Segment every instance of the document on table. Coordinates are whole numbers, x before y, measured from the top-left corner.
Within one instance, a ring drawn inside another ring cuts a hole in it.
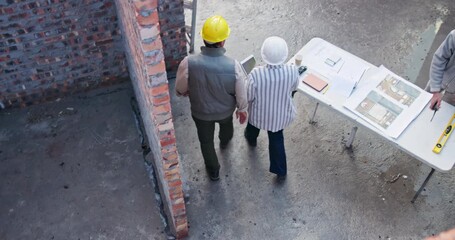
[[[431,94],[423,90],[395,74],[383,66],[381,66],[374,75],[358,88],[346,101],[344,106],[365,120],[391,137],[397,139],[406,128],[420,113],[426,105],[431,100]]]
[[[369,68],[367,64],[354,58],[342,53],[338,50],[331,48],[326,44],[322,44],[314,49],[309,55],[310,60],[308,64],[310,68],[315,70],[329,80],[330,84],[330,88],[327,93],[330,95],[334,94],[344,98],[349,97],[356,86],[367,69]]]
[[[352,93],[362,78],[364,73],[369,69],[369,67],[358,65],[354,68],[353,62],[346,62],[339,73],[337,74],[330,75],[329,79],[331,79],[331,91],[343,97],[348,98]]]
[[[349,80],[338,75],[330,75],[329,80],[330,78],[330,88],[328,92],[326,93],[329,95],[337,95],[343,98],[348,98],[351,93],[355,85],[355,82]]]
[[[326,44],[323,44],[317,48],[313,49],[313,51],[309,54],[309,58],[311,62],[311,68],[315,69],[318,73],[327,73],[334,74],[338,73],[346,61],[342,58],[342,54],[337,51],[338,50],[329,49]],[[324,77],[329,77],[328,75]]]
[[[353,58],[352,58],[345,62],[345,63],[338,73],[338,75],[347,81],[351,84],[354,84],[354,88],[356,86],[361,79],[363,75],[369,68],[366,64],[360,61]]]

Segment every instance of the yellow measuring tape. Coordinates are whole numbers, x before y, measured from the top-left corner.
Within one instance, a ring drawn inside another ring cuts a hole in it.
[[[433,149],[433,152],[438,153],[440,153],[450,135],[455,127],[455,114],[454,114],[447,125],[444,131],[441,135],[438,141]]]

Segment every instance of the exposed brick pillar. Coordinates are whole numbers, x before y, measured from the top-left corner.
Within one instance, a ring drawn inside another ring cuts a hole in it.
[[[165,209],[171,229],[178,239],[188,235],[188,227],[180,171],[179,156],[177,150],[173,121],[172,117],[168,84],[163,52],[163,47],[160,35],[160,28],[157,9],[157,0],[116,0],[119,19],[125,40],[127,59],[129,70],[151,149],[153,156],[154,164]]]

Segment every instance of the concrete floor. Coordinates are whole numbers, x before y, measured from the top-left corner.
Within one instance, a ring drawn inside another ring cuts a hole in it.
[[[280,185],[268,171],[267,136],[261,132],[257,149],[250,150],[242,136],[243,126],[235,122],[235,138],[226,150],[217,149],[222,167],[220,181],[211,183],[206,176],[193,122],[190,116],[188,99],[172,96],[173,114],[185,185],[190,235],[188,239],[418,239],[455,226],[454,188],[455,178],[453,171],[435,174],[414,205],[409,202],[430,169],[367,130],[359,129],[352,151],[342,147],[352,126],[348,120],[323,107],[319,108],[315,126],[308,124],[308,116],[313,110],[315,102],[300,94],[295,97],[299,117],[285,132],[285,141],[288,158],[289,177]],[[0,239],[168,239],[141,153],[140,142],[130,105],[131,87],[123,86],[116,90],[106,89],[90,94],[23,109],[0,112]],[[427,53],[432,53],[455,23],[455,8],[453,0],[353,1],[282,0],[220,1],[199,0],[197,31],[206,17],[218,13],[226,17],[233,31],[226,45],[230,56],[241,59],[252,53],[259,59],[261,42],[270,35],[280,35],[288,41],[291,53],[295,52],[313,37],[321,37],[377,65],[383,65],[422,87],[426,82],[429,60]],[[407,175],[394,182],[389,181],[398,174]],[[198,36],[196,47],[202,44]],[[174,81],[170,79],[171,91]]]
[[[68,98],[56,102],[38,105],[23,109],[0,111],[0,240],[39,239],[142,239],[152,240],[165,239],[167,235],[160,214],[160,208],[142,156],[141,141],[130,102],[133,93],[130,85],[126,84]]]
[[[187,205],[188,218],[190,227],[190,239],[420,239],[455,226],[454,186],[455,182],[454,170],[443,174],[436,172],[414,205],[410,201],[431,168],[397,149],[368,130],[360,128],[351,151],[342,147],[352,126],[347,119],[323,107],[319,108],[315,125],[309,125],[308,119],[314,108],[315,102],[300,94],[295,97],[299,117],[285,132],[285,142],[288,159],[288,179],[280,185],[268,170],[267,135],[262,131],[256,150],[248,148],[242,134],[244,127],[236,123],[234,140],[226,150],[217,149],[221,165],[221,179],[218,183],[209,181],[205,172],[194,124],[190,116],[188,99],[173,96],[172,101],[178,147],[186,180],[186,191],[190,196]],[[422,87],[426,84],[431,54],[455,24],[455,5],[452,0],[360,1],[348,0],[344,1],[286,0],[219,1],[199,0],[197,31],[208,16],[221,13],[231,25],[231,35],[226,44],[227,54],[240,60],[252,53],[260,60],[260,46],[265,38],[272,35],[279,35],[287,40],[291,54],[295,52],[313,37],[320,37],[378,66],[382,64],[393,71]],[[202,42],[198,35],[195,48],[197,52]],[[397,174],[406,175],[391,183]]]

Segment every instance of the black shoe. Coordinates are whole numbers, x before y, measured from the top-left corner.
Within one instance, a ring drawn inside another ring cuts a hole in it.
[[[277,174],[277,181],[284,181],[286,179],[286,175],[281,175]]]
[[[218,181],[220,179],[219,174],[219,170],[215,170],[217,171],[207,171],[210,179],[213,181]]]
[[[255,139],[254,141],[250,140],[247,136],[246,130],[245,128],[244,135],[244,136],[247,141],[248,145],[252,147],[256,147],[257,146],[257,142]]]
[[[220,149],[226,149],[229,143],[230,142],[223,143],[225,142],[220,142],[219,147],[220,145]]]

